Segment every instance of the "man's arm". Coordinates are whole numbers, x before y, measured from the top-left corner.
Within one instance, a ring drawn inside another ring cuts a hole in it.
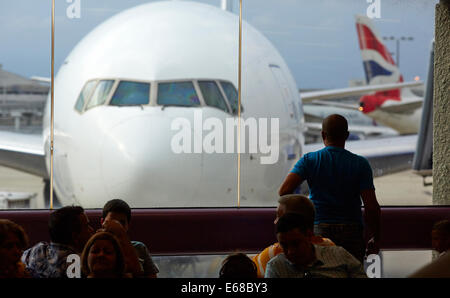
[[[364,204],[364,216],[366,224],[367,230],[368,239],[367,250],[366,255],[375,254],[379,254],[380,229],[380,224],[381,212],[380,207],[377,201],[374,189],[365,189],[367,190],[362,190],[360,194]]]
[[[141,277],[153,278],[157,278],[157,274],[159,271],[158,267],[155,264],[152,259],[150,255],[150,253],[147,247],[144,243],[135,241],[132,241],[131,243],[135,249],[136,253],[137,253],[138,259],[142,259],[143,261],[142,267],[143,269],[143,273]]]
[[[293,173],[289,173],[287,177],[286,177],[279,190],[278,194],[281,196],[288,194],[292,194],[298,186],[302,183],[304,179],[297,174]]]

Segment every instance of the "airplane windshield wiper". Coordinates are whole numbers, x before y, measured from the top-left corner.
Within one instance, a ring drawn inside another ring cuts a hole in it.
[[[161,106],[161,110],[163,110],[167,107],[189,107],[185,105],[169,104],[165,104]]]

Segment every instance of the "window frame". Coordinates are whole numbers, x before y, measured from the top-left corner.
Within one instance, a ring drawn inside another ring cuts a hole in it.
[[[180,105],[175,107],[186,108],[197,108],[201,107],[206,106],[200,89],[198,85],[194,79],[178,79],[174,80],[159,80],[155,81],[157,85],[156,86],[156,92],[153,103],[154,101],[155,106],[162,107],[166,106],[158,103],[159,85],[159,84],[172,83],[183,83],[187,82],[192,83],[192,84],[197,95],[199,99],[200,104],[197,106],[184,106]]]
[[[105,106],[107,102],[109,102],[111,98],[113,93],[114,93],[117,86],[118,79],[109,78],[105,78],[107,79],[101,78],[103,79],[97,79],[97,83],[96,83],[95,87],[91,93],[89,99],[89,101],[86,101],[84,108],[84,112],[88,112],[87,111],[97,107],[104,106]],[[94,93],[97,87],[102,81],[113,81],[113,83],[110,90],[109,91],[108,95],[106,97],[105,101],[101,104],[90,107],[88,107],[88,105],[90,102],[92,98],[93,93]]]
[[[86,106],[88,101],[89,102],[92,95],[97,86],[99,79],[91,79],[87,81],[83,84],[83,85],[75,102],[74,109],[77,112],[81,115],[82,114],[86,111]],[[89,94],[84,100],[83,106],[82,107],[80,112],[76,107],[80,96],[86,87],[87,83],[94,81],[95,83],[92,89],[89,93]]]
[[[231,115],[236,116],[238,115],[238,112],[234,113],[231,105],[230,100],[227,95],[224,89],[223,90],[222,82],[228,83],[232,85],[236,92],[237,93],[239,92],[232,82],[224,80],[217,80],[218,84],[219,87],[223,94],[227,100],[229,106],[230,112]],[[244,109],[242,103],[241,104],[241,113],[243,113]],[[239,107],[239,102],[238,105]]]
[[[157,103],[158,98],[159,86],[160,83],[171,83],[188,82],[192,83],[199,99],[200,104],[197,106],[180,106],[178,107],[192,108],[207,107],[214,108],[233,116],[237,116],[237,113],[234,113],[229,99],[221,83],[223,82],[231,84],[237,92],[236,88],[232,82],[227,80],[222,79],[206,78],[184,79],[151,80],[144,80],[125,78],[100,77],[87,80],[81,89],[73,108],[80,115],[95,107],[106,106],[119,108],[126,107],[143,107],[147,106],[156,107],[160,107],[165,106]],[[119,85],[123,81],[128,82],[149,84],[149,104],[131,105],[110,105],[111,101]],[[200,81],[205,81],[214,82],[218,88],[224,100],[228,111],[225,111],[217,107],[206,104],[206,102],[199,84]],[[102,105],[97,105],[90,108],[86,108],[89,102],[98,85],[102,81],[114,81],[110,91],[105,101]],[[94,81],[96,82],[89,94],[86,98],[81,111],[77,110],[76,107],[80,94],[88,83]],[[240,109],[243,109],[242,104]]]
[[[151,105],[152,99],[152,85],[155,85],[154,81],[135,80],[118,78],[113,86],[114,92],[111,93],[104,105],[112,107],[136,107],[147,106]],[[149,86],[149,90],[148,97],[149,100],[147,104],[126,105],[111,105],[111,101],[121,82],[141,83],[150,85]]]
[[[201,93],[203,101],[204,102],[206,107],[215,108],[223,112],[233,115],[232,110],[228,102],[228,100],[226,96],[220,87],[220,84],[218,84],[218,80],[212,79],[197,79],[196,82],[200,91],[201,91],[200,82],[214,82],[220,93],[223,99],[227,109],[227,111],[225,111],[219,108],[220,107],[212,106],[207,104],[202,92]]]

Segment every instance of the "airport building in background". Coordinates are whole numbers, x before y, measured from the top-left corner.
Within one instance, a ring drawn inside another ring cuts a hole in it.
[[[44,85],[32,80],[4,70],[0,63],[0,128],[3,130],[22,130],[33,132],[33,130],[40,131],[42,126],[42,116],[50,86]]]

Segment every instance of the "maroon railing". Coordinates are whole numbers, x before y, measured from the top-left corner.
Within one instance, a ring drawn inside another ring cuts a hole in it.
[[[237,250],[248,252],[256,252],[275,242],[274,226],[275,208],[201,208],[199,209],[133,209],[132,214],[132,221],[130,227],[130,239],[144,242],[150,249],[153,255],[175,255],[227,253]],[[427,207],[382,207],[382,249],[429,249],[431,245],[431,229],[434,222],[443,219],[450,219],[450,206],[431,206]],[[0,214],[0,218],[7,218],[23,226],[30,237],[30,246],[40,241],[49,241],[47,220],[50,210],[2,210]],[[88,216],[93,227],[97,229],[100,225],[101,209],[87,210]]]

